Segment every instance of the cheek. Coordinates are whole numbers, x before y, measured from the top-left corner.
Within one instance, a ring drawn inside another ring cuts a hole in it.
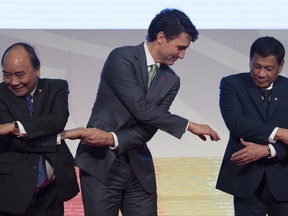
[[[269,80],[272,82],[274,82],[274,81],[278,76],[278,74],[276,74],[272,76],[269,76]]]
[[[255,79],[256,75],[257,76],[255,72],[253,70],[250,72],[250,76],[253,78],[251,79]]]

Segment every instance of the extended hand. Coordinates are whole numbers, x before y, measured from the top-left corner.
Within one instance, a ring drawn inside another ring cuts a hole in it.
[[[82,136],[81,136],[86,129],[81,127],[82,128],[77,128],[69,130],[66,130],[61,133],[61,140],[68,139],[74,140],[77,139],[82,139]]]
[[[204,141],[206,141],[206,139],[205,135],[208,135],[212,141],[216,141],[220,140],[220,136],[218,135],[216,131],[215,131],[208,125],[194,123],[190,121],[189,122],[188,131],[189,131],[194,134],[198,136]]]
[[[103,146],[107,145],[111,147],[114,147],[114,141],[113,136],[111,133],[95,128],[86,128],[84,133],[80,136],[82,136],[82,143],[87,144],[93,146]]]
[[[256,143],[250,142],[248,142],[244,141],[241,137],[240,141],[245,147],[232,155],[231,160],[232,161],[238,165],[242,165],[250,163],[258,160],[264,157],[268,157],[269,155],[269,153],[267,149],[267,145],[261,145]]]

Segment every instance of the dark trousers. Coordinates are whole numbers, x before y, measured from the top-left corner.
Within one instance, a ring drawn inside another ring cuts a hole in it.
[[[118,216],[120,210],[123,216],[157,216],[157,196],[156,191],[152,193],[147,193],[140,184],[127,157],[123,156],[119,156],[114,162],[112,166],[106,183],[105,184],[101,182],[96,178],[81,170],[80,171],[81,186],[82,194],[85,216]]]
[[[35,193],[28,208],[24,213],[20,214],[14,214],[3,212],[0,211],[0,216],[63,216],[64,214],[64,204],[58,200],[57,195],[55,184],[55,182],[54,182],[49,185]]]
[[[269,185],[267,181],[266,175],[265,174],[258,188],[252,197],[244,198],[234,197],[234,204],[235,216],[266,216],[268,213],[268,216],[288,216],[288,202],[280,202],[276,200],[271,191],[269,187]]]

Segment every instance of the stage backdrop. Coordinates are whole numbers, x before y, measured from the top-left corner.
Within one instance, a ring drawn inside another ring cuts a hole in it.
[[[219,82],[222,77],[234,73],[249,71],[249,49],[254,40],[261,36],[273,36],[279,39],[288,50],[288,30],[200,30],[199,39],[189,47],[184,60],[178,60],[172,67],[181,78],[181,88],[171,108],[171,112],[180,115],[198,123],[208,124],[216,130],[221,137],[221,141],[215,142],[208,140],[204,142],[188,132],[179,140],[161,131],[157,132],[156,136],[148,143],[155,161],[159,198],[159,216],[165,216],[216,215],[221,216],[232,215],[232,197],[214,189],[221,160],[228,140],[228,132],[222,119],[218,105],[219,95]],[[0,49],[1,55],[10,44],[20,41],[28,42],[36,47],[42,64],[41,71],[41,77],[59,78],[65,79],[69,82],[70,92],[69,101],[70,117],[66,128],[71,129],[76,127],[85,126],[89,118],[96,95],[101,70],[107,56],[111,50],[119,46],[128,45],[136,45],[144,41],[146,34],[146,30],[10,30],[0,30]],[[83,215],[79,196],[76,203],[74,199],[70,203],[66,215]],[[79,141],[68,141],[71,151],[74,155]],[[284,66],[283,75],[285,75],[288,67]]]

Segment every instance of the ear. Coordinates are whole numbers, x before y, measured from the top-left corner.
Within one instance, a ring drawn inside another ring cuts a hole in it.
[[[37,78],[38,77],[40,77],[40,68],[36,69]]]
[[[285,61],[286,60],[282,60],[282,61],[279,65],[279,69],[278,74],[280,74],[283,68]]]
[[[157,41],[160,45],[167,41],[166,37],[163,31],[160,31],[157,35]]]
[[[252,66],[252,61],[250,59],[249,63],[249,67],[251,70]]]

